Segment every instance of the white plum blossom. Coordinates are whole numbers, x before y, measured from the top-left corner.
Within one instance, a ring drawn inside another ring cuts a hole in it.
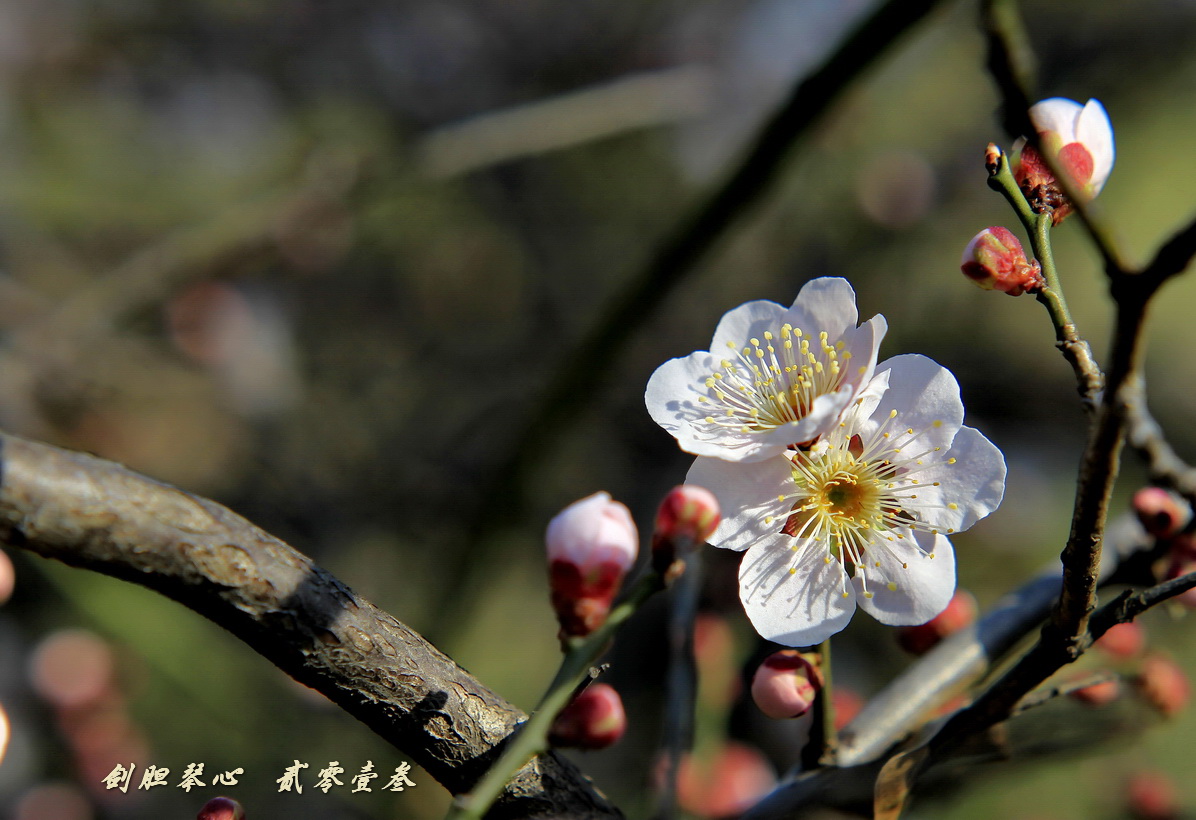
[[[700,351],[666,362],[655,371],[646,387],[645,402],[653,419],[676,438],[686,452],[738,462],[758,462],[783,453],[791,445],[808,444],[830,429],[874,373],[879,345],[888,327],[882,315],[859,325],[854,291],[845,279],[828,277],[812,280],[802,288],[790,309],[766,300],[748,302],[726,313],[718,324],[709,351]]]
[[[1056,97],[1041,101],[1030,108],[1029,115],[1038,133],[1042,151],[1054,159],[1057,166],[1068,174],[1079,191],[1091,199],[1099,193],[1110,175],[1115,159],[1114,133],[1108,115],[1099,101],[1090,99],[1084,106],[1070,99]],[[1021,139],[1014,146],[1011,161],[1014,175],[1024,190],[1053,184],[1053,177],[1038,153]]]
[[[698,457],[686,480],[712,490],[726,514],[709,541],[716,546],[746,552],[739,569],[740,595],[751,622],[764,638],[790,646],[811,646],[844,629],[858,605],[885,625],[923,624],[945,609],[955,589],[955,559],[949,535],[968,528],[997,508],[1003,495],[1006,469],[1002,453],[977,430],[962,425],[964,412],[956,380],[948,370],[922,355],[903,355],[888,360],[834,426],[811,447],[790,449],[759,463],[745,464]]]

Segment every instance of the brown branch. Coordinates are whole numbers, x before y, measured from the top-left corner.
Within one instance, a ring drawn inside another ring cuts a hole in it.
[[[1128,590],[1093,614],[1088,635],[1091,641],[1097,640],[1115,625],[1129,622],[1153,607],[1196,587],[1196,571],[1160,583],[1133,594]]]
[[[486,688],[411,629],[363,599],[303,555],[218,504],[143,477],[114,463],[0,433],[0,542],[136,583],[166,595],[221,625],[300,682],[318,690],[412,758],[454,794],[468,791],[490,764],[501,744],[527,716]],[[491,817],[620,817],[568,762],[550,753],[528,763],[508,786]]]
[[[1183,273],[1196,255],[1196,219],[1160,247],[1153,259],[1142,272],[1141,277],[1146,282],[1144,286],[1156,289],[1171,277]]]

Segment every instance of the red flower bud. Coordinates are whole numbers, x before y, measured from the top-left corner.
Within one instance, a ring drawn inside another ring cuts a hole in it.
[[[1018,238],[1004,227],[992,226],[977,234],[966,247],[961,258],[961,271],[972,281],[983,289],[996,290],[1015,296],[1040,290],[1044,283],[1038,263],[1028,260]]]
[[[977,605],[972,595],[964,590],[957,590],[943,612],[924,624],[897,628],[896,634],[897,639],[902,648],[914,655],[920,656],[924,654],[948,636],[974,623],[977,616]]]
[[[1115,677],[1072,690],[1068,693],[1071,698],[1087,706],[1099,707],[1114,702],[1120,696],[1120,683]]]
[[[546,536],[552,604],[557,615],[563,637],[588,635],[605,621],[611,603],[626,572],[634,562],[638,549],[638,533],[626,506],[612,500],[606,492],[599,492],[568,506],[549,523]]]
[[[1196,555],[1192,551],[1192,544],[1190,536],[1181,535],[1176,537],[1172,544],[1164,580],[1171,580],[1196,571]],[[1174,596],[1170,600],[1190,609],[1196,608],[1196,587]]]
[[[822,685],[822,677],[816,665],[817,655],[804,655],[796,650],[789,649],[774,653],[764,660],[754,675],[751,690],[753,699],[762,712],[771,718],[784,719],[799,717],[809,711]]]
[[[831,699],[832,707],[834,711],[834,724],[837,731],[842,729],[850,723],[858,715],[865,705],[865,699],[855,691],[840,684],[836,684],[833,688]]]
[[[226,797],[215,797],[208,801],[202,808],[197,816],[197,820],[245,820],[245,813],[241,805],[236,801]]]
[[[1160,487],[1145,487],[1135,493],[1132,500],[1132,507],[1138,519],[1148,534],[1160,539],[1170,538],[1176,534],[1186,523],[1189,516],[1188,512],[1178,498]]]
[[[626,717],[620,696],[612,686],[602,683],[594,683],[589,686],[558,714],[550,731],[549,740],[555,746],[570,747],[593,750],[605,748],[620,739],[626,730]]]
[[[774,787],[777,779],[772,767],[762,753],[755,748],[730,740],[704,765],[690,754],[683,757],[678,771],[677,796],[679,805],[692,815],[703,818],[726,818],[740,815]]]
[[[1128,622],[1114,625],[1110,628],[1095,642],[1095,646],[1113,658],[1126,659],[1134,657],[1140,654],[1146,645],[1146,636],[1144,628],[1136,622]]]
[[[1172,780],[1160,771],[1141,771],[1132,775],[1126,786],[1126,801],[1130,816],[1136,820],[1177,820],[1181,816],[1178,804],[1177,790]]]
[[[1154,654],[1146,657],[1143,661],[1137,682],[1139,689],[1146,700],[1166,717],[1172,717],[1185,707],[1190,695],[1190,684],[1184,672],[1174,661],[1164,655]]]
[[[720,509],[717,501],[710,491],[694,485],[681,485],[670,490],[661,503],[657,511],[652,542],[652,563],[655,570],[666,578],[684,569],[673,564],[685,556],[678,555],[678,542],[684,540],[691,545],[706,543],[720,522]]]
[[[1033,105],[1029,113],[1037,131],[1042,151],[1053,158],[1055,165],[1067,175],[1076,191],[1088,198],[1095,197],[1103,187],[1111,171],[1115,159],[1114,138],[1108,115],[1099,101],[1091,100],[1085,105],[1063,98],[1052,98]],[[1074,209],[1042,155],[1020,138],[1011,151],[1011,170],[1032,209],[1038,213],[1051,213],[1055,225]]]

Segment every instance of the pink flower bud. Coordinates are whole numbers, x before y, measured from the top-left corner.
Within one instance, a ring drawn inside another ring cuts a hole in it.
[[[672,489],[662,501],[657,511],[652,541],[652,567],[659,573],[667,577],[680,571],[684,567],[673,567],[678,558],[677,540],[684,539],[693,544],[704,544],[717,527],[720,520],[720,509],[717,501],[710,491],[696,485],[681,485]]]
[[[1015,296],[1041,289],[1044,283],[1038,263],[1028,260],[1018,238],[1004,227],[992,226],[977,234],[966,247],[961,258],[961,269],[968,278],[983,289],[996,290]]]
[[[620,739],[626,730],[626,717],[620,696],[612,686],[602,683],[594,683],[589,686],[558,714],[550,731],[549,740],[554,746],[569,747],[593,750],[605,748]]]
[[[599,492],[568,506],[549,523],[546,536],[552,603],[565,637],[587,635],[604,622],[612,600],[626,572],[634,562],[638,551],[638,532],[626,506],[612,500],[607,492]]]
[[[1196,571],[1196,557],[1191,550],[1191,542],[1187,536],[1178,536],[1173,541],[1165,574],[1164,580],[1172,580]],[[1196,608],[1196,588],[1192,588],[1169,599],[1189,609]]]
[[[1164,655],[1154,654],[1146,657],[1143,661],[1137,682],[1140,692],[1148,702],[1166,717],[1173,717],[1186,706],[1190,695],[1190,685],[1184,672],[1174,661]]]
[[[1178,804],[1177,789],[1169,777],[1158,771],[1140,771],[1131,776],[1126,786],[1126,801],[1130,816],[1136,820],[1177,820],[1181,815]]]
[[[1148,534],[1160,539],[1171,538],[1184,526],[1188,518],[1188,513],[1178,498],[1160,487],[1144,487],[1134,494],[1131,505],[1138,519]]]
[[[925,624],[897,628],[896,634],[897,639],[902,648],[914,655],[923,655],[945,638],[974,623],[978,611],[976,602],[971,594],[963,590],[957,590],[943,611]]]
[[[683,757],[678,771],[677,796],[679,805],[693,816],[704,818],[724,818],[738,816],[748,809],[776,785],[776,776],[772,767],[762,753],[753,747],[729,740],[712,758],[703,762],[690,755]]]
[[[1085,105],[1063,98],[1052,98],[1033,105],[1029,113],[1038,133],[1042,151],[1053,159],[1054,164],[1069,176],[1074,189],[1088,198],[1095,197],[1103,187],[1113,167],[1115,156],[1113,132],[1107,113],[1098,101],[1091,100]],[[1040,213],[1051,212],[1056,225],[1072,210],[1072,206],[1040,153],[1020,139],[1014,146],[1011,157],[1011,166],[1014,176],[1034,211]]]
[[[202,808],[197,816],[197,820],[245,820],[245,813],[241,805],[236,801],[226,797],[215,797],[208,801]]]
[[[1122,659],[1128,659],[1139,655],[1145,647],[1146,639],[1145,631],[1141,625],[1136,622],[1128,622],[1115,625],[1109,629],[1095,642],[1095,646],[1113,658]]]
[[[812,660],[817,661],[817,655],[806,656],[796,650],[789,649],[774,653],[764,660],[754,675],[751,690],[753,699],[762,712],[771,718],[784,719],[799,717],[809,711],[822,686],[822,676]]]
[[[1104,706],[1116,700],[1120,694],[1120,683],[1115,677],[1072,690],[1068,693],[1071,698],[1085,705],[1095,707]]]

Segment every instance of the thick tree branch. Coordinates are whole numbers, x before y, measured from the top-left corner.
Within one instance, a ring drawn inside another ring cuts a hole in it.
[[[317,689],[413,759],[454,794],[469,790],[490,764],[501,744],[527,716],[486,688],[411,629],[358,596],[302,554],[219,505],[145,478],[114,463],[0,433],[0,542],[140,584],[172,598],[221,625],[300,682]],[[569,763],[549,753],[528,763],[510,785],[490,817],[615,817],[620,816]]]

